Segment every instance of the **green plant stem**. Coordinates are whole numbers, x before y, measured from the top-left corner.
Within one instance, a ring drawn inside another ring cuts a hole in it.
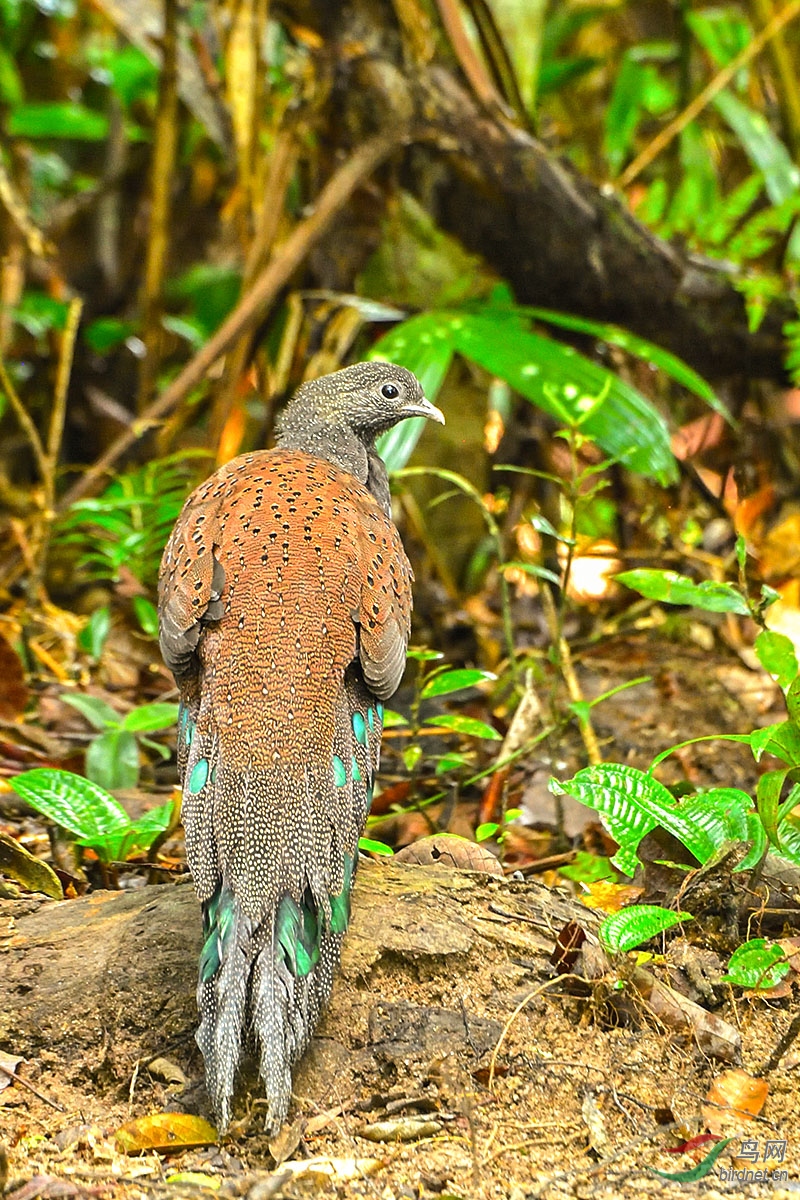
[[[504,637],[509,665],[516,682],[519,669],[515,645],[509,585],[503,574],[504,550],[502,531],[477,489],[465,478],[457,473],[443,468],[423,467],[404,467],[394,473],[394,478],[431,475],[443,479],[475,501],[480,510],[490,536],[493,542],[499,567],[502,616]]]

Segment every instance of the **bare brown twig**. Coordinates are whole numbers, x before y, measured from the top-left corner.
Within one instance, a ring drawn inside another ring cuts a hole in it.
[[[208,369],[227,352],[244,331],[254,325],[329,227],[336,215],[356,188],[395,150],[407,140],[407,130],[399,129],[390,134],[378,136],[362,144],[331,178],[321,192],[312,212],[298,224],[258,277],[253,286],[208,342],[183,369],[160,397],[147,407],[129,429],[123,431],[100,458],[66,493],[58,507],[62,513],[76,500],[93,492],[108,471],[136,441],[177,407],[202,380]]]

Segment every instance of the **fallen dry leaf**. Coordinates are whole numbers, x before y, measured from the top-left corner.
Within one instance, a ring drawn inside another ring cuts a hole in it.
[[[122,1153],[135,1154],[150,1150],[164,1151],[211,1144],[218,1142],[218,1134],[215,1128],[202,1118],[196,1116],[178,1113],[160,1113],[132,1120],[119,1128],[115,1135],[117,1147]]]
[[[708,1103],[704,1105],[702,1111],[706,1125],[710,1132],[720,1134],[725,1128],[740,1127],[743,1121],[750,1121],[762,1111],[770,1087],[765,1080],[754,1077],[740,1069],[730,1069],[720,1074],[713,1082],[707,1096]]]

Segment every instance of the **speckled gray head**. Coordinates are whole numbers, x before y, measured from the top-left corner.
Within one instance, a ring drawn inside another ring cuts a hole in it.
[[[425,397],[421,384],[411,372],[397,364],[375,361],[358,363],[331,374],[305,383],[296,392],[280,421],[280,442],[296,427],[320,423],[335,427],[347,427],[370,444],[379,435],[408,417],[419,416],[444,424],[444,415]]]

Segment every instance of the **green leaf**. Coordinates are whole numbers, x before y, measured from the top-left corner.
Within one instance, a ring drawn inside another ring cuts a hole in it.
[[[9,781],[11,788],[33,808],[77,836],[89,838],[99,837],[129,825],[128,816],[115,799],[103,787],[71,772],[53,768],[37,768],[16,776]]]
[[[407,658],[416,661],[423,662],[438,661],[443,659],[444,655],[440,652],[427,649],[423,647],[410,647],[407,652]]]
[[[526,574],[549,581],[557,586],[561,586],[561,580],[559,576],[550,569],[535,564],[517,560],[502,563],[503,570],[511,568],[521,571]]]
[[[491,740],[502,740],[500,734],[492,727],[477,719],[459,714],[443,714],[436,717],[427,718],[424,724],[447,729],[470,736]]]
[[[14,319],[34,337],[40,337],[52,330],[63,331],[66,324],[69,306],[66,302],[58,300],[34,289],[29,289],[24,293],[17,306],[12,312]]]
[[[768,629],[760,631],[755,640],[754,648],[759,661],[764,669],[776,678],[780,686],[784,691],[798,675],[798,664],[793,642],[785,635]]]
[[[366,853],[372,853],[385,856],[393,856],[394,852],[392,848],[386,844],[380,841],[371,838],[361,837],[358,844],[360,850]]]
[[[766,853],[769,845],[766,833],[760,818],[755,810],[747,813],[747,840],[751,843],[750,848],[745,856],[733,870],[736,872],[752,870],[757,867]]]
[[[626,952],[673,927],[682,921],[693,920],[691,913],[675,912],[658,906],[645,904],[631,906],[609,916],[602,921],[599,930],[600,940],[607,951],[614,953]]]
[[[642,568],[616,574],[615,580],[638,592],[647,598],[676,605],[690,605],[710,612],[726,612],[746,616],[750,616],[750,609],[738,590],[731,584],[712,581],[704,581],[698,584],[685,576],[673,571],[653,568]]]
[[[140,626],[144,633],[153,638],[158,638],[159,625],[157,609],[150,600],[143,596],[139,595],[133,597],[133,608]]]
[[[754,731],[748,738],[755,760],[759,762],[764,752],[772,754],[792,767],[800,766],[800,728],[795,720],[792,719]]]
[[[494,837],[497,833],[500,827],[497,822],[485,822],[477,826],[475,833],[475,838],[476,842],[480,843]]]
[[[78,710],[95,729],[104,730],[110,727],[118,727],[121,721],[120,715],[106,702],[100,698],[89,695],[62,693],[61,700],[65,703]]]
[[[139,777],[139,752],[135,737],[130,731],[119,728],[103,734],[94,739],[87,749],[85,769],[90,780],[109,790],[131,788],[137,785]]]
[[[22,102],[24,94],[22,80],[13,57],[4,46],[0,46],[0,102],[13,108]]]
[[[454,771],[458,771],[471,765],[470,761],[465,755],[453,752],[442,755],[436,763],[435,774],[438,776]]]
[[[783,950],[778,944],[768,942],[763,937],[750,940],[737,948],[729,960],[728,970],[721,978],[738,986],[753,989],[769,989],[781,981],[789,973],[790,965]]]
[[[626,764],[604,763],[581,770],[566,783],[550,780],[550,790],[557,794],[568,794],[599,813],[603,824],[621,847],[611,860],[624,874],[633,875],[638,864],[636,850],[643,837],[658,825],[669,831],[703,864],[710,859],[719,846],[701,825],[685,816],[668,790],[650,775]]]
[[[100,659],[111,625],[111,617],[109,605],[105,605],[93,611],[87,624],[78,636],[78,645],[96,661]]]
[[[405,768],[411,774],[422,759],[423,753],[422,747],[419,744],[415,743],[405,747],[402,752],[402,757]]]
[[[735,423],[726,405],[718,397],[709,383],[680,358],[652,342],[615,325],[535,307],[525,307],[524,311],[536,320],[565,329],[590,335],[610,345],[616,346],[639,358],[656,366],[676,382],[704,401],[731,425]]]
[[[747,105],[727,88],[715,95],[713,104],[736,134],[753,165],[763,174],[767,192],[773,205],[778,205],[795,195],[800,187],[800,170],[794,163],[785,145],[773,132],[765,116]]]
[[[385,709],[383,717],[383,728],[386,729],[396,727],[409,726],[408,720],[394,710]]]
[[[451,694],[458,691],[473,687],[479,683],[489,680],[495,681],[498,677],[493,673],[488,671],[475,669],[457,669],[444,671],[428,679],[421,691],[421,699],[427,699]]]
[[[137,326],[132,322],[110,317],[100,317],[89,323],[83,331],[83,337],[88,346],[97,354],[104,355],[124,342],[135,330]]]
[[[417,376],[428,399],[435,401],[452,360],[453,350],[445,320],[439,312],[429,312],[410,318],[385,334],[372,346],[368,357],[372,360],[389,361],[405,367]],[[406,465],[427,423],[423,418],[413,418],[397,425],[378,440],[377,448],[390,474]]]
[[[108,118],[77,103],[28,102],[19,105],[10,113],[6,123],[7,132],[11,137],[69,139],[88,141],[102,141],[107,137],[109,128]]]
[[[606,880],[614,881],[617,877],[609,858],[585,851],[577,851],[573,862],[559,868],[559,874],[573,881],[581,883],[588,883]]]
[[[173,802],[169,801],[165,805],[149,810],[141,817],[124,828],[105,835],[99,840],[88,838],[77,839],[78,844],[102,851],[103,861],[126,861],[137,849],[149,850],[153,843],[168,830],[172,821],[174,808]]]
[[[152,732],[169,728],[176,723],[178,719],[179,705],[175,703],[161,702],[154,702],[137,707],[129,712],[122,721],[122,727],[132,732]]]
[[[679,811],[683,817],[705,831],[716,848],[720,849],[727,842],[749,840],[748,817],[753,811],[753,800],[747,793],[735,788],[718,788],[700,792],[681,801],[679,805]]]
[[[756,793],[756,802],[757,810],[769,841],[780,851],[777,830],[780,796],[789,768],[784,768],[766,772],[759,778]]]
[[[678,477],[667,426],[660,414],[645,397],[625,381],[559,342],[519,327],[506,310],[485,308],[482,312],[453,312],[450,316],[452,343],[460,353],[506,381],[520,393],[560,421],[575,424],[605,452],[630,469],[668,484]]]
[[[779,856],[800,867],[800,821],[790,813],[785,816],[778,824],[778,838],[780,846]]]

